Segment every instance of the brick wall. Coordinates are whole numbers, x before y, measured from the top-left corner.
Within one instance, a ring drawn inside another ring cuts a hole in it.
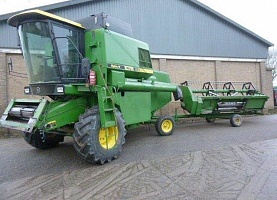
[[[8,82],[7,80],[8,86],[8,100],[12,99],[13,98],[29,98],[29,96],[25,95],[24,92],[24,87],[29,85],[27,84],[29,84],[26,72],[25,64],[23,58],[24,57],[20,54],[6,54],[7,62],[10,62],[10,57],[12,60],[13,66],[13,70],[8,77]]]
[[[1,115],[4,111],[7,104],[7,78],[6,61],[6,57],[4,53],[0,53],[0,113]],[[6,134],[7,132],[7,130],[3,128],[0,128],[0,136]]]
[[[263,62],[262,62],[258,64],[260,64],[260,78],[261,82],[260,83],[261,87],[261,91],[265,94],[269,96],[270,98],[266,103],[265,108],[268,109],[273,109],[274,107],[273,89],[272,82],[272,71],[267,69],[266,70],[265,63]],[[266,111],[267,113],[267,110]]]
[[[26,74],[25,64],[23,58],[21,54],[0,53],[0,77],[1,75],[0,84],[0,116],[4,112],[7,105],[12,98],[26,98],[26,94],[25,96],[23,91],[24,87],[28,85],[28,80]],[[0,135],[10,134],[15,135],[21,134],[18,132],[20,131],[9,131],[6,129],[0,128]],[[9,62],[10,64],[12,60],[12,64],[13,68],[12,72],[9,72]]]
[[[6,55],[4,53],[0,53],[0,77],[1,75],[0,82],[0,112],[3,113],[5,108],[7,104],[7,70],[6,59]]]

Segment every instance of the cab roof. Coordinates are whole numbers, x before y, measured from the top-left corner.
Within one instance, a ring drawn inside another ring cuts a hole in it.
[[[31,10],[19,13],[19,14],[14,15],[7,20],[9,21],[7,21],[9,25],[16,27],[21,24],[25,21],[32,19],[33,20],[51,19],[52,20],[68,24],[77,27],[85,29],[81,24],[67,19],[41,10],[35,9],[36,10]]]

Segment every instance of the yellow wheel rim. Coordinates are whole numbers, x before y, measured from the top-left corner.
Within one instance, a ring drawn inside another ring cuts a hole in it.
[[[114,147],[116,145],[118,138],[119,133],[118,132],[118,128],[116,127],[109,127],[107,128],[101,128],[99,132],[99,142],[102,148],[103,147],[105,149],[110,149]]]
[[[235,120],[234,120],[237,125],[241,123],[241,118],[240,117],[236,117]]]
[[[173,126],[173,124],[171,120],[164,120],[161,125],[162,131],[166,133],[170,132],[172,130]]]

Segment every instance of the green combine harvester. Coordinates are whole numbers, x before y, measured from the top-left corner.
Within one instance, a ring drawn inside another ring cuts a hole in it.
[[[144,123],[156,123],[156,129],[159,135],[171,135],[174,130],[175,121],[181,118],[194,117],[205,117],[210,123],[216,118],[230,118],[232,126],[240,126],[242,121],[240,115],[257,113],[263,108],[268,97],[257,92],[250,83],[245,84],[241,90],[235,90],[229,82],[220,90],[214,89],[211,84],[206,83],[201,90],[193,90],[185,83],[178,85],[171,83],[169,75],[164,72],[153,70],[148,45],[133,38],[130,25],[103,13],[74,22],[40,10],[31,10],[13,16],[8,20],[8,24],[18,29],[23,54],[26,64],[27,72],[30,84],[24,88],[25,95],[42,95],[42,99],[12,99],[2,116],[0,122],[0,126],[21,131],[27,143],[39,149],[47,149],[56,146],[63,141],[65,136],[73,136],[75,148],[79,155],[89,162],[102,164],[118,157],[125,142],[126,128],[132,128]],[[155,112],[171,102],[172,93],[175,100],[180,100],[181,106],[188,114],[156,117]]]

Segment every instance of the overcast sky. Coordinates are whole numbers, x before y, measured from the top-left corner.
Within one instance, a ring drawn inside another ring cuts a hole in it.
[[[236,22],[264,38],[272,43],[277,44],[277,0],[198,0],[202,3],[217,11],[222,14]]]
[[[277,44],[277,0],[198,0],[201,2],[236,22],[271,42]],[[57,2],[66,1],[64,0],[0,0],[0,14],[3,14],[16,11],[30,8],[44,5],[51,4]]]

